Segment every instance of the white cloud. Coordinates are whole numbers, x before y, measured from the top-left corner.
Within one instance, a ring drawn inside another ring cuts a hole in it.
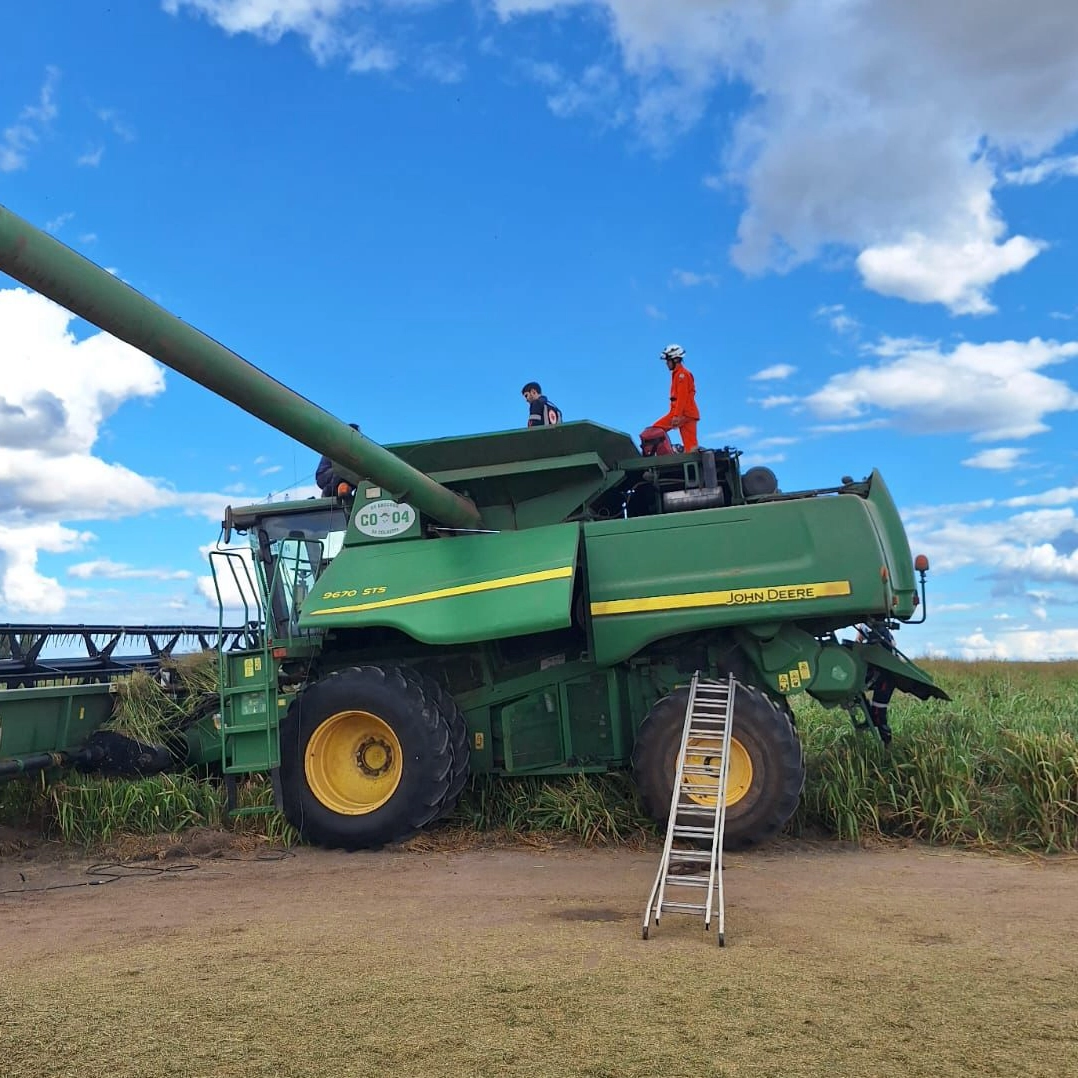
[[[880,418],[870,420],[845,423],[823,424],[816,424],[810,428],[813,433],[829,434],[834,433],[847,433],[886,427],[891,425],[887,420]]]
[[[466,65],[460,57],[444,49],[429,46],[422,50],[417,65],[419,72],[434,81],[448,85],[459,83],[464,79],[466,72]]]
[[[56,234],[75,216],[74,212],[69,212],[60,213],[57,217],[51,219],[45,223],[45,230],[51,234]]]
[[[792,365],[783,363],[770,366],[763,369],[750,376],[751,380],[757,381],[782,380],[787,378],[791,375],[796,372],[797,368]]]
[[[787,395],[773,395],[762,399],[758,402],[760,406],[766,409],[782,406],[797,402],[799,398],[795,396]]]
[[[604,65],[593,64],[586,67],[578,79],[566,75],[559,81],[558,88],[547,96],[547,104],[554,115],[563,118],[578,115],[586,115],[604,125],[617,126],[625,121],[625,113],[616,105],[621,87],[617,79]]]
[[[665,320],[667,316],[665,313],[653,304],[645,304],[644,311],[647,317],[656,320]]]
[[[55,101],[55,93],[60,74],[57,68],[49,66],[36,103],[24,106],[13,123],[4,129],[0,137],[0,172],[15,171],[26,167],[28,151],[36,145],[47,131],[58,114],[58,107]]]
[[[755,443],[756,448],[761,449],[792,445],[798,443],[799,439],[795,437],[783,436],[775,436],[761,439]]]
[[[933,524],[964,514],[983,511],[991,508],[997,504],[996,499],[987,498],[974,501],[945,503],[930,505],[920,505],[902,509],[902,517],[907,520],[915,520]]]
[[[1025,438],[1048,429],[1045,417],[1056,412],[1078,410],[1078,394],[1064,381],[1046,376],[1042,370],[1078,355],[1078,342],[1059,342],[1034,338],[1026,342],[1005,341],[980,344],[962,343],[946,354],[936,345],[913,342],[884,341],[873,350],[886,361],[833,376],[822,388],[804,401],[819,418],[834,420],[856,419],[874,410],[889,410],[901,416],[904,429],[913,432],[968,432],[977,440]]]
[[[743,189],[746,203],[732,257],[746,272],[791,268],[835,244],[862,253],[860,264],[867,287],[919,302],[940,302],[960,313],[988,310],[987,288],[1004,273],[1014,272],[1036,254],[1040,244],[1022,235],[1006,239],[992,199],[1002,160],[1010,173],[1040,162],[1076,127],[1078,115],[1078,23],[1071,0],[1037,0],[1033,12],[1008,0],[905,0],[730,0],[724,3],[682,0],[493,0],[502,19],[573,9],[602,13],[620,52],[638,125],[655,144],[663,145],[704,116],[716,88],[742,83],[752,104],[732,121],[733,137],[724,150],[722,172],[703,177],[707,187]]]
[[[984,521],[970,521],[969,514],[994,505],[989,501],[970,508],[940,506],[932,510],[908,511],[903,514],[912,546],[927,553],[935,569],[948,572],[972,566],[990,575],[1020,580],[1078,583],[1078,517],[1072,508],[1041,508]]]
[[[76,159],[76,165],[84,167],[99,167],[104,153],[104,146],[99,146],[82,154]]]
[[[93,538],[92,533],[75,531],[56,522],[16,525],[6,524],[0,512],[0,606],[16,612],[33,613],[35,618],[55,614],[62,610],[66,601],[65,591],[57,580],[37,572],[38,552],[65,553],[78,549]]]
[[[1038,494],[1017,496],[1005,500],[1002,504],[1009,507],[1044,506],[1052,506],[1065,505],[1078,500],[1078,487],[1056,487]]]
[[[717,286],[719,282],[718,276],[712,273],[701,273],[679,269],[673,269],[672,274],[673,283],[682,287],[694,287],[704,284]]]
[[[1078,126],[1078,26],[1072,0],[1035,0],[1034,9],[1003,0],[724,0],[490,0],[479,7],[480,49],[493,57],[509,53],[482,25],[482,11],[491,6],[506,28],[540,17],[553,18],[564,41],[567,19],[579,17],[588,30],[574,37],[575,71],[522,55],[510,62],[543,86],[549,108],[560,117],[584,116],[606,127],[633,121],[646,140],[661,150],[704,118],[721,88],[734,87],[747,106],[721,123],[731,133],[720,151],[720,168],[701,178],[709,188],[742,190],[745,204],[730,257],[746,273],[788,269],[833,248],[854,252],[866,287],[914,302],[942,303],[955,313],[976,314],[992,310],[988,290],[1001,276],[1021,270],[1044,246],[1036,238],[1008,234],[993,197],[996,186],[1074,174],[1074,157],[1052,154]],[[161,0],[165,11],[199,15],[230,34],[248,33],[270,43],[296,34],[320,63],[343,57],[354,71],[387,71],[406,62],[433,78],[457,79],[457,60],[407,43],[419,19],[414,11],[437,3],[385,0],[374,15],[367,0]],[[598,25],[618,50],[605,41],[584,52]],[[402,43],[395,49],[384,39],[395,32]]]
[[[1046,180],[1067,177],[1078,177],[1078,154],[1069,156],[1047,157],[1031,165],[1006,172],[1003,177],[1004,181],[1009,184],[1020,185],[1038,184]]]
[[[294,34],[304,40],[318,64],[342,58],[354,72],[390,71],[398,65],[398,58],[391,48],[374,37],[366,21],[354,17],[357,10],[367,6],[355,0],[162,0],[162,8],[174,16],[186,9],[204,17],[230,35],[246,33],[273,45],[287,35]]]
[[[785,454],[780,453],[776,454],[763,454],[751,452],[743,455],[741,459],[741,466],[746,469],[751,467],[784,462],[786,458]]]
[[[740,425],[723,431],[719,431],[706,435],[706,439],[714,439],[716,440],[727,439],[735,441],[740,440],[746,440],[756,433],[756,428],[745,425]]]
[[[213,575],[200,576],[195,580],[196,592],[208,607],[217,610],[219,604],[232,613],[245,613],[251,617],[259,607],[259,600],[253,586],[255,575],[251,550],[247,544],[238,542],[225,546],[210,543],[199,548],[204,565],[209,563],[211,553],[220,550],[238,554],[246,568],[246,572],[237,567],[235,572],[218,572],[216,585]],[[220,587],[220,601],[217,595]]]
[[[1039,661],[1071,658],[1078,653],[1078,628],[1061,628],[1050,630],[1025,630],[1003,631],[992,636],[979,629],[969,636],[957,638],[961,656],[967,659],[994,659],[1024,661]]]
[[[992,470],[1009,470],[1015,468],[1020,462],[1021,457],[1029,451],[1025,449],[1010,447],[1000,447],[982,451],[962,461],[963,465],[974,468]]]
[[[73,315],[35,293],[15,288],[0,290],[0,355],[5,356],[4,377],[0,387],[0,607],[34,614],[55,614],[62,610],[69,594],[56,580],[37,571],[38,552],[69,553],[91,541],[91,533],[74,529],[71,522],[112,519],[168,508],[219,522],[226,497],[215,493],[180,492],[117,463],[110,463],[93,453],[103,424],[127,401],[152,398],[164,389],[163,369],[145,354],[101,332],[77,340],[72,331]],[[110,563],[101,559],[76,572],[76,578],[108,576]],[[122,565],[111,575],[121,578]]]
[[[832,329],[841,334],[854,335],[860,328],[860,322],[855,318],[847,313],[843,304],[821,305],[815,312],[816,317],[826,319],[829,323]]]
[[[0,445],[6,450],[36,451],[56,455],[67,452],[86,453],[94,443],[99,428],[122,401],[134,397],[152,397],[164,389],[163,369],[145,354],[101,332],[78,341],[69,330],[75,316],[36,293],[18,288],[0,290],[0,326],[6,370],[0,389],[0,406],[4,419],[0,434]]]
[[[118,110],[114,108],[102,108],[97,111],[98,118],[116,135],[124,141],[129,142],[134,141],[136,137],[134,129],[124,120]]]
[[[125,580],[129,579],[178,580],[191,579],[192,573],[186,570],[173,570],[162,568],[136,568],[125,563],[118,563],[107,558],[74,564],[68,567],[67,571],[70,576],[85,580],[94,579]]]
[[[1002,276],[1021,270],[1043,249],[1043,244],[1018,235],[1000,243],[1005,226],[995,214],[988,190],[975,192],[973,207],[970,212],[933,236],[914,231],[906,234],[898,242],[865,248],[855,262],[866,285],[875,292],[919,303],[943,303],[955,314],[986,314],[996,310],[986,296],[986,289]]]

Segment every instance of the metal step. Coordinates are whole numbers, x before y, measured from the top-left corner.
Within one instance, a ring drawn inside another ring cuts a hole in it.
[[[682,886],[705,887],[709,886],[712,881],[710,875],[696,874],[671,874],[667,881],[667,886]]]

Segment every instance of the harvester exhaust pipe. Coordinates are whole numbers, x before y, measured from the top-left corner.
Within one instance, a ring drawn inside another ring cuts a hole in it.
[[[177,318],[111,274],[0,205],[0,270],[79,316],[230,401],[317,452],[324,453],[346,469],[384,488],[395,500],[406,501],[443,524],[459,529],[477,529],[483,526],[479,512],[469,500],[444,487],[310,401],[291,390],[216,341]]]

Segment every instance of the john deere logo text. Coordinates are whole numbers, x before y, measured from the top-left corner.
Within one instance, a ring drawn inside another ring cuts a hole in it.
[[[832,593],[821,593],[818,589],[821,585],[807,584],[803,585],[772,587],[757,589],[733,590],[728,593],[729,597],[727,601],[730,605],[742,605],[781,601],[815,599],[822,594],[834,594]]]
[[[721,606],[757,605],[778,602],[818,600],[824,598],[851,595],[850,580],[791,584],[728,590],[665,595],[592,602],[591,613],[596,616]]]

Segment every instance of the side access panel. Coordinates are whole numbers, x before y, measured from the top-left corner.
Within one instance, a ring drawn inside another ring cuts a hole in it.
[[[563,774],[567,772],[600,771],[626,763],[632,738],[633,719],[627,712],[626,678],[623,669],[613,668],[601,670],[591,669],[538,685],[508,699],[465,709],[473,751],[473,773],[502,772],[509,774]]]
[[[521,531],[403,541],[344,548],[319,579],[317,589],[304,602],[300,618],[300,629],[318,629],[384,626],[397,629],[417,640],[440,645],[476,642],[565,628],[569,625],[580,535],[578,524],[570,523]]]
[[[885,570],[886,558],[864,498],[854,495],[837,495],[649,517],[588,523],[584,527],[596,662],[606,664],[623,661],[654,640],[685,632],[771,621],[781,622],[805,618],[845,624],[851,617],[890,612],[892,597]]]

